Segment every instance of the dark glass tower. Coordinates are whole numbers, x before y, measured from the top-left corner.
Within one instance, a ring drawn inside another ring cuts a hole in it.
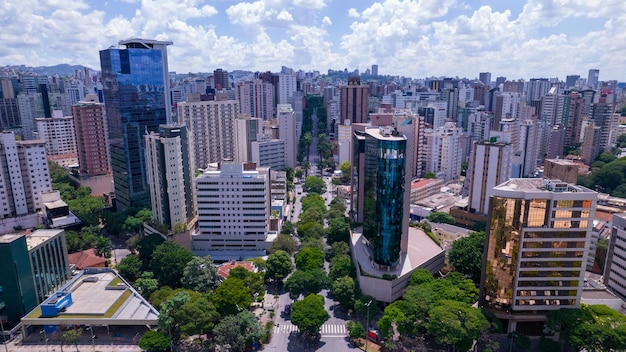
[[[406,137],[389,127],[369,128],[363,132],[355,131],[354,148],[353,194],[355,198],[352,203],[355,220],[363,223],[363,233],[368,242],[369,253],[374,263],[380,266],[396,266],[399,262],[405,228],[405,202],[406,146],[407,142]]]
[[[150,207],[150,199],[146,168],[144,135],[152,131],[158,132],[160,124],[171,124],[171,106],[168,75],[167,48],[173,42],[167,42],[134,38],[119,42],[126,49],[112,48],[100,51],[103,88],[107,117],[112,169],[117,204],[121,209],[131,206]]]

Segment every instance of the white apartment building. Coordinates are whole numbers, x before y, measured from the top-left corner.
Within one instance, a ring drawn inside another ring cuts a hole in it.
[[[626,214],[614,214],[612,222],[612,230],[610,238],[610,243],[606,259],[606,263],[604,271],[604,283],[609,289],[623,300],[626,301]]]
[[[274,92],[274,88],[272,84],[267,82],[264,82],[260,79],[255,79],[251,81],[242,81],[238,82],[235,88],[236,94],[236,98],[239,103],[240,113],[244,114],[248,114],[252,117],[268,120],[273,117],[274,101],[275,101]]]
[[[261,119],[256,118],[252,118],[247,114],[239,114],[235,122],[236,124],[236,136],[235,140],[236,148],[236,154],[235,161],[240,162],[247,162],[252,161],[252,147],[251,143],[257,141],[257,136],[262,132],[263,124]]]
[[[298,148],[298,143],[296,129],[296,118],[295,113],[290,104],[278,104],[277,108],[278,114],[278,119],[279,135],[280,139],[284,140],[284,145],[285,149],[284,153],[285,159],[285,166],[295,170],[297,160],[296,156]],[[266,165],[260,164],[262,166]]]
[[[280,73],[278,76],[278,95],[277,104],[288,104],[293,95],[297,90],[297,78],[296,74]]]
[[[53,118],[39,118],[35,119],[38,133],[38,138],[46,142],[46,151],[49,158],[60,165],[66,167],[78,165],[78,159],[74,120],[72,116],[63,116],[63,112],[58,110],[53,112]]]
[[[251,143],[251,161],[262,167],[269,167],[275,170],[282,170],[286,168],[285,141],[281,139],[273,139],[265,138]]]
[[[452,122],[447,122],[437,130],[427,129],[425,133],[426,142],[425,169],[426,172],[433,172],[437,173],[438,177],[445,182],[459,177],[461,169],[461,155],[462,153],[461,138],[462,131]]]
[[[467,172],[466,180],[469,184],[469,204],[470,212],[475,213],[484,214],[488,213],[490,197],[492,188],[503,183],[509,179],[512,171],[513,148],[510,143],[492,142],[479,142],[474,144],[472,154]]]
[[[264,254],[270,243],[268,239],[269,220],[271,207],[270,190],[270,174],[268,168],[258,167],[253,163],[221,163],[219,168],[209,168],[196,179],[198,214],[198,232],[192,236],[192,251],[197,255],[211,255],[214,260],[227,260],[245,258]]]
[[[226,161],[234,161],[236,157],[235,128],[235,122],[239,113],[239,103],[234,100],[225,100],[221,101],[188,101],[177,104],[179,122],[183,123],[187,126],[189,135],[193,146],[192,151],[194,165],[199,168],[205,168],[211,163]]]
[[[52,190],[45,145],[43,140],[17,141],[13,132],[1,132],[0,137],[0,191],[0,218],[5,218],[19,216],[40,211],[43,207],[41,194]]]

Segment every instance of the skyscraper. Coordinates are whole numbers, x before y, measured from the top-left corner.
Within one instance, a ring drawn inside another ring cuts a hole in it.
[[[152,212],[154,219],[172,229],[177,222],[187,224],[195,215],[195,185],[193,184],[195,168],[189,150],[190,142],[188,138],[187,130],[185,124],[173,124],[169,125],[161,125],[158,133],[151,132],[145,136],[147,153],[147,165],[149,178]]]
[[[497,142],[494,137],[494,141],[486,142],[486,141],[475,143],[467,172],[467,179],[469,183],[469,211],[481,214],[487,214],[491,190],[493,187],[505,182],[510,177],[512,168],[513,146],[508,143]]]
[[[228,73],[229,72],[224,70],[220,68],[215,70],[214,70],[213,74],[214,84],[214,88],[217,90],[227,89],[230,88]]]
[[[491,72],[480,72],[479,75],[479,81],[483,83],[484,85],[489,86],[491,85]]]
[[[372,76],[378,76],[379,72],[378,74],[378,68],[379,68],[377,64],[373,64],[371,68],[371,72]]]
[[[93,176],[110,174],[109,157],[109,149],[106,125],[106,117],[104,104],[97,102],[97,97],[95,94],[87,95],[87,101],[80,102],[72,107],[75,130],[80,173],[89,176]]]
[[[559,180],[529,179],[511,179],[493,188],[490,204],[490,221],[487,227],[479,305],[491,312],[504,321],[509,321],[508,331],[516,331],[517,324],[530,324],[545,321],[545,315],[548,311],[566,308],[577,308],[580,303],[586,264],[591,241],[593,221],[597,198],[597,193],[583,187],[565,183]]]
[[[592,88],[596,88],[598,84],[599,80],[599,69],[590,69],[588,73],[587,85]]]
[[[348,120],[352,123],[366,123],[368,119],[368,97],[369,85],[362,85],[360,81],[360,77],[349,77],[347,86],[341,86],[340,105],[340,120],[341,124],[345,124],[345,121]]]
[[[279,134],[279,138],[285,141],[285,165],[290,168],[295,169],[296,165],[296,154],[298,149],[296,127],[296,118],[295,113],[290,104],[279,104],[277,107],[278,112]]]
[[[265,82],[258,78],[251,81],[244,81],[237,82],[236,89],[236,95],[239,102],[240,113],[244,114],[248,114],[252,117],[267,120],[273,118],[275,96],[274,93],[274,87],[271,83]]]
[[[159,41],[147,39],[132,38],[127,40],[119,41],[119,45],[124,45],[125,49],[111,48],[100,51],[100,58],[109,136],[111,161],[117,205],[123,208],[131,206],[149,206],[150,200],[145,158],[145,142],[143,136],[146,132],[156,132],[161,124],[171,123],[171,114],[170,89],[168,73],[167,46],[174,43],[167,41]]]
[[[75,133],[74,121],[72,116],[63,116],[62,111],[54,111],[52,118],[39,118],[35,119],[38,134],[39,138],[45,141],[46,145],[46,150],[48,158],[53,161],[62,166],[68,167],[78,165],[78,160]]]

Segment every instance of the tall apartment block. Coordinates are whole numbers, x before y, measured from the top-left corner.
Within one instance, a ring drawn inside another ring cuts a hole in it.
[[[77,148],[76,144],[74,120],[72,116],[63,116],[62,111],[53,111],[53,118],[39,118],[35,119],[38,134],[38,138],[45,141],[47,155],[50,160],[64,167],[76,166],[78,163]]]
[[[179,122],[185,124],[189,132],[189,136],[193,146],[192,154],[195,166],[199,168],[205,168],[211,163],[226,161],[234,161],[236,157],[236,123],[239,112],[239,103],[235,100],[197,101],[188,101],[177,105]]]
[[[236,84],[236,95],[238,102],[239,100],[240,113],[249,115],[254,118],[259,118],[266,120],[273,118],[274,105],[275,99],[274,92],[274,88],[272,84],[257,78],[251,81],[241,81]]]
[[[583,187],[565,183],[561,181],[535,178],[531,179],[510,179],[510,180],[493,188],[490,204],[490,219],[487,230],[480,290],[480,306],[494,313],[501,320],[509,322],[508,331],[528,332],[543,322],[548,311],[566,308],[577,308],[580,303],[586,265],[592,243],[592,229],[597,199],[597,193]]]
[[[603,276],[605,285],[614,293],[626,302],[626,214],[620,214],[614,214],[612,222],[612,229],[609,247]]]
[[[72,274],[70,269],[64,230],[38,230],[29,234],[6,234],[0,236],[0,256],[7,265],[0,265],[0,318],[3,322],[5,328],[14,326],[19,323],[21,318],[46,299],[48,295],[61,287],[71,278]]]
[[[587,85],[593,89],[594,88],[596,88],[599,82],[599,69],[590,69],[588,72],[588,74]]]
[[[251,161],[262,167],[268,167],[274,170],[283,170],[287,167],[286,160],[286,151],[287,149],[285,140],[279,139],[272,139],[266,136],[251,143]]]
[[[426,145],[424,162],[425,164],[425,171],[438,173],[443,180],[448,181],[457,178],[460,174],[462,158],[461,137],[462,131],[452,122],[446,122],[443,126],[435,130],[427,129],[424,137]]]
[[[268,168],[256,167],[255,163],[221,163],[218,168],[207,169],[203,174],[196,178],[198,213],[198,233],[192,236],[192,250],[197,255],[210,255],[213,259],[218,261],[254,257],[264,253],[271,243],[267,241],[271,206],[270,193],[270,173]]]
[[[195,216],[195,185],[193,184],[195,169],[189,150],[190,143],[185,125],[180,124],[160,125],[159,133],[152,132],[144,136],[147,154],[147,164],[149,179],[152,210],[153,218],[170,229],[173,229],[176,223],[188,224]]]
[[[278,92],[276,102],[278,104],[289,104],[294,94],[297,90],[297,77],[295,73],[279,73],[278,76]]]
[[[467,177],[469,184],[469,211],[473,213],[477,213],[486,215],[488,213],[490,197],[492,188],[505,182],[510,178],[512,167],[512,160],[514,152],[511,144],[499,142],[495,141],[488,141],[478,142],[473,145],[473,150],[467,173]]]
[[[172,119],[170,88],[168,73],[167,48],[173,42],[135,38],[118,42],[126,48],[111,48],[100,51],[100,57],[110,150],[111,164],[117,205],[121,208],[132,206],[149,206],[150,198],[146,168],[144,136],[145,132],[158,131],[159,125],[171,123]]]
[[[298,144],[296,128],[296,115],[290,104],[280,104],[277,106],[278,114],[279,138],[285,141],[285,166],[295,170],[296,164],[296,156],[298,148]]]
[[[217,90],[227,89],[230,88],[229,78],[228,75],[228,71],[226,71],[220,68],[213,71],[214,88]]]
[[[86,100],[72,106],[72,113],[74,121],[75,132],[80,173],[89,177],[103,175],[107,175],[111,173],[109,162],[109,149],[106,120],[106,112],[104,104],[98,102],[96,94],[88,94]]]
[[[240,114],[236,120],[236,136],[235,140],[236,148],[236,156],[235,160],[238,162],[243,162],[252,161],[252,144],[250,143],[257,141],[257,136],[262,130],[262,120],[256,118],[252,118],[248,115],[244,114]]]
[[[364,123],[368,122],[368,99],[369,85],[361,85],[360,77],[348,77],[348,85],[341,86],[340,93],[340,120],[342,125],[345,125],[347,120],[350,123]]]
[[[483,83],[483,85],[488,86],[492,85],[491,84],[491,72],[480,72],[479,75],[479,81]]]
[[[5,192],[0,192],[0,218],[14,217],[34,213],[42,209],[42,202],[41,193],[52,191],[46,151],[45,142],[41,140],[21,141],[16,141],[13,132],[1,132],[0,137],[0,188]]]

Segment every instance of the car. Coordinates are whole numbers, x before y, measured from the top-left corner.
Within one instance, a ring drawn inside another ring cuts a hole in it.
[[[289,315],[291,314],[291,310],[292,308],[291,304],[287,304],[284,309],[284,313],[285,315]]]

